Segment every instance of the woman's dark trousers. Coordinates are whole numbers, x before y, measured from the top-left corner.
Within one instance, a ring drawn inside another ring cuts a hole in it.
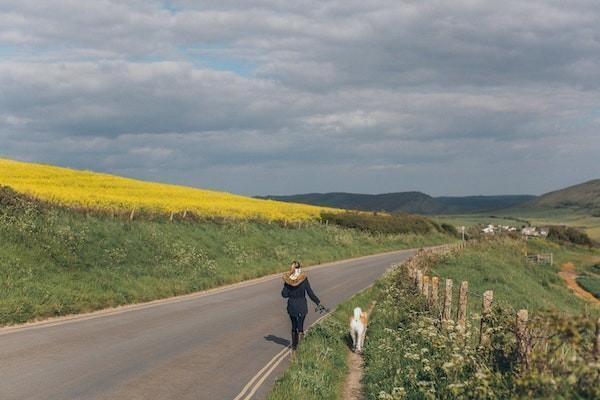
[[[290,317],[292,325],[292,349],[294,350],[297,348],[299,340],[299,335],[303,335],[304,329],[303,330],[305,315],[299,313],[294,315],[290,314]]]

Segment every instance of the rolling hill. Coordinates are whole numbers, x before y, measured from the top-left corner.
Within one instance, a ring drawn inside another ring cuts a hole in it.
[[[321,206],[370,211],[404,212],[429,215],[472,213],[510,208],[532,201],[536,196],[522,195],[488,196],[442,197],[433,197],[420,192],[400,192],[398,193],[376,194],[375,195],[350,193],[316,193],[285,196],[266,196],[262,198],[275,200],[309,204]]]
[[[592,210],[600,210],[600,178],[583,183],[575,185],[559,190],[547,193],[538,197],[525,205],[529,207],[542,208],[574,208]]]

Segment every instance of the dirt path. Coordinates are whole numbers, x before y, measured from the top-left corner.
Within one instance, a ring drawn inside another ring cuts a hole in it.
[[[349,370],[344,387],[342,399],[345,400],[362,400],[363,398],[362,388],[363,366],[363,359],[361,354],[354,353],[353,351],[348,350],[347,359],[347,363]],[[374,308],[377,302],[373,302],[369,307],[367,313],[370,319]]]
[[[363,399],[362,389],[362,385],[361,383],[363,375],[363,361],[362,356],[351,351],[348,351],[347,362],[349,369],[344,388],[342,400],[359,400]]]
[[[575,265],[570,262],[561,265],[561,270],[558,275],[564,280],[569,288],[574,291],[576,295],[586,300],[596,304],[600,304],[600,300],[595,297],[595,296],[584,289],[576,283],[576,279],[578,275],[575,269]]]

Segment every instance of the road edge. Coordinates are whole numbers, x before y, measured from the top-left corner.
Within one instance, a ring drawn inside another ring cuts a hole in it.
[[[0,327],[0,336],[7,334],[26,330],[60,325],[116,315],[128,312],[134,311],[187,301],[233,290],[238,288],[251,286],[281,277],[282,272],[275,273],[256,278],[214,288],[182,295],[168,297],[147,302],[123,305],[79,314],[72,314],[44,319],[25,323]],[[395,254],[400,254],[417,250],[421,248],[426,249],[436,248],[444,245],[421,247],[389,251],[351,258],[343,259],[316,265],[313,265],[303,268],[308,271],[331,267],[346,262],[372,258],[380,256]]]

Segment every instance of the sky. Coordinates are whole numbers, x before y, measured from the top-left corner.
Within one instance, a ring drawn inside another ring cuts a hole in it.
[[[538,194],[600,177],[600,4],[597,0],[543,1],[413,0],[341,0],[337,1],[239,0],[197,1],[105,0],[0,0],[0,157],[39,162],[251,195],[339,191],[373,193],[418,190],[434,195]]]

